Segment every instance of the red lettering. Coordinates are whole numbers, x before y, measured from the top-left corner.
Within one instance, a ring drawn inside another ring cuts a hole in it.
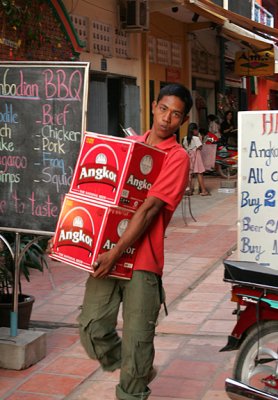
[[[43,73],[45,77],[45,94],[46,98],[53,98],[56,94],[56,86],[53,82],[53,77],[54,75],[52,70],[50,69],[48,69],[43,72]]]
[[[58,215],[58,208],[51,202],[49,194],[47,197],[47,200],[40,204],[38,204],[36,199],[35,198],[35,194],[36,193],[32,192],[31,197],[27,199],[29,199],[31,203],[31,207],[32,215],[36,216],[45,217],[57,217]]]
[[[273,134],[277,134],[278,132],[278,114],[276,113],[271,113],[267,114],[263,114],[262,116],[263,120],[262,119],[263,127],[262,125],[263,130],[262,131],[262,135],[268,134],[269,135],[275,133]]]
[[[262,135],[268,134],[272,133],[273,129],[273,114],[263,114],[263,130]]]
[[[17,193],[16,191],[12,193],[12,197],[14,201],[15,212],[19,214],[20,214],[24,213],[25,209],[25,205],[17,195]]]
[[[64,70],[59,69],[61,70],[57,70],[57,89],[58,97],[61,98],[66,98],[68,97],[68,93],[69,91],[67,86],[65,83],[66,79],[66,75],[64,71]]]
[[[52,113],[52,108],[50,104],[45,104],[42,106],[42,110],[43,116],[42,121],[43,125],[52,125],[53,123],[53,117],[51,111]]]

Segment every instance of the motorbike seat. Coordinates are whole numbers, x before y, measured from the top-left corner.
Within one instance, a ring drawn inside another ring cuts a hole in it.
[[[244,285],[261,287],[275,289],[273,290],[278,290],[278,270],[275,270],[263,264],[259,264],[255,262],[244,261],[240,261],[224,260],[224,281],[235,283],[244,283]]]

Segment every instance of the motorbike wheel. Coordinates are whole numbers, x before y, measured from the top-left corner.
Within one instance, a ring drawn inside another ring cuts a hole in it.
[[[234,378],[237,380],[261,390],[273,394],[278,395],[277,379],[276,379],[278,364],[278,321],[267,321],[259,324],[259,332],[256,326],[247,336],[238,351],[234,366],[233,373]],[[261,363],[257,361],[261,359]],[[273,379],[269,378],[273,375]],[[273,384],[271,388],[271,380]]]
[[[234,168],[230,166],[228,166],[221,164],[216,164],[216,170],[217,174],[221,176],[221,177],[225,179],[236,178],[237,176],[237,168]]]

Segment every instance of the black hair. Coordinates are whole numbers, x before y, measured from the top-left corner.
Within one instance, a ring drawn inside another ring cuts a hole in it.
[[[224,119],[226,120],[227,115],[231,113],[232,114],[232,118],[234,116],[233,113],[233,111],[231,110],[227,110],[224,115]]]
[[[164,96],[175,96],[179,98],[184,104],[184,115],[186,116],[191,109],[193,104],[193,102],[192,97],[190,92],[184,85],[177,83],[173,83],[165,86],[160,90],[157,100],[157,104]]]
[[[195,123],[191,123],[188,125],[187,140],[188,146],[189,146],[192,140],[192,138],[194,135],[193,131],[196,129],[198,129],[198,125]]]
[[[217,120],[217,116],[213,114],[209,114],[207,117],[208,120],[211,121],[216,121]]]

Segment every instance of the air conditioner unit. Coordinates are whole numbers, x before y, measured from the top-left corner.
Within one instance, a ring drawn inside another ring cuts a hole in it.
[[[141,30],[149,30],[149,7],[148,0],[126,0],[126,7],[125,20],[122,25],[122,28],[126,30],[140,31]]]

